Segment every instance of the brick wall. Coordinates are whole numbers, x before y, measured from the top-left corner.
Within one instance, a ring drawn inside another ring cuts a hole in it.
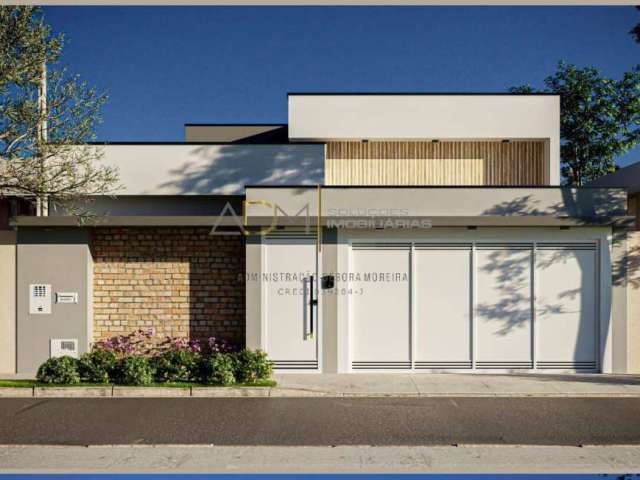
[[[154,328],[157,341],[169,336],[196,338],[203,340],[211,336],[223,337],[243,344],[245,336],[245,249],[243,236],[221,236],[209,235],[210,228],[96,228],[93,233],[92,250],[94,261],[94,341],[150,327]]]

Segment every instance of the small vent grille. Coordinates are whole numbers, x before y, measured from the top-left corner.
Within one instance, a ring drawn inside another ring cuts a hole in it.
[[[318,368],[318,364],[317,360],[278,360],[274,361],[274,368],[281,370],[315,370]]]
[[[355,362],[355,360],[352,364],[352,369],[357,370],[387,370],[391,369],[395,370],[402,369],[410,369],[412,364],[408,361],[361,361]]]
[[[62,341],[60,344],[60,349],[64,351],[74,351],[76,347],[75,343],[72,341]]]
[[[547,242],[543,243],[537,243],[537,249],[542,250],[596,250],[596,242],[570,243],[558,243]]]
[[[415,369],[471,369],[472,365],[471,361],[415,361]]]
[[[475,247],[479,250],[533,250],[533,244],[529,243],[477,243]]]
[[[596,370],[596,361],[539,361],[536,366],[540,369],[584,370]]]
[[[352,250],[407,250],[411,248],[411,243],[382,243],[369,242],[365,243],[352,243]]]
[[[78,339],[50,339],[50,357],[70,356],[76,358],[78,357]]]
[[[476,368],[481,369],[532,369],[533,365],[531,361],[480,361],[476,363]]]
[[[285,240],[306,240],[315,241],[317,238],[317,229],[310,225],[309,228],[289,228],[272,230],[264,236],[265,239],[270,241]]]
[[[415,243],[415,249],[418,250],[469,250],[473,247],[471,243]]]

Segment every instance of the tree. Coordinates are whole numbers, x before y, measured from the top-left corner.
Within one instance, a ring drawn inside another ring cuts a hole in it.
[[[640,43],[640,23],[638,23],[629,33],[634,37],[636,42],[639,43]],[[640,10],[640,6],[636,6],[636,9]]]
[[[37,203],[41,214],[46,214],[47,204],[78,205],[77,199],[85,195],[106,194],[114,190],[117,180],[117,170],[100,164],[101,148],[87,143],[95,138],[94,131],[100,120],[100,110],[107,97],[91,88],[77,76],[71,75],[59,63],[64,43],[63,35],[55,36],[44,22],[41,9],[30,6],[0,6],[0,197],[18,196]]]
[[[561,170],[565,183],[572,185],[581,185],[600,176],[615,170],[615,158],[631,149],[640,142],[640,66],[636,66],[633,70],[624,74],[622,80],[614,80],[604,77],[599,70],[592,67],[579,68],[561,61],[556,72],[544,80],[545,88],[539,91],[529,86],[512,87],[510,91],[516,93],[534,93],[538,92],[559,94],[561,98]]]

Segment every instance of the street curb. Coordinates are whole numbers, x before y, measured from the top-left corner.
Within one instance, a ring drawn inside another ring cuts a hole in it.
[[[82,398],[105,397],[109,397],[113,396],[113,387],[109,386],[102,387],[96,386],[90,387],[34,387],[33,396],[36,397],[71,398]]]
[[[0,389],[0,398],[5,398],[26,397],[31,397],[35,396],[33,387],[23,388],[25,387],[4,387]]]
[[[271,392],[271,387],[191,387],[191,397],[207,397],[211,398],[224,397],[269,397]]]
[[[191,396],[191,387],[138,387],[114,386],[113,388],[112,397],[128,398],[136,398],[145,397],[158,398],[187,397]]]
[[[91,386],[89,387],[0,387],[0,398],[640,398],[640,393],[614,392],[559,392],[555,393],[507,392],[426,392],[422,393],[402,392],[334,392],[272,387],[157,387]]]

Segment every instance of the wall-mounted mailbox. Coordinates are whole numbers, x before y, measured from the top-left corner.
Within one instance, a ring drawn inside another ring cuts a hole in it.
[[[78,292],[56,292],[56,304],[78,304]]]
[[[51,285],[47,284],[32,284],[28,286],[30,291],[29,298],[29,314],[51,314]]]
[[[321,277],[321,288],[324,289],[330,289],[334,288],[335,284],[335,277],[332,275],[325,275]]]

